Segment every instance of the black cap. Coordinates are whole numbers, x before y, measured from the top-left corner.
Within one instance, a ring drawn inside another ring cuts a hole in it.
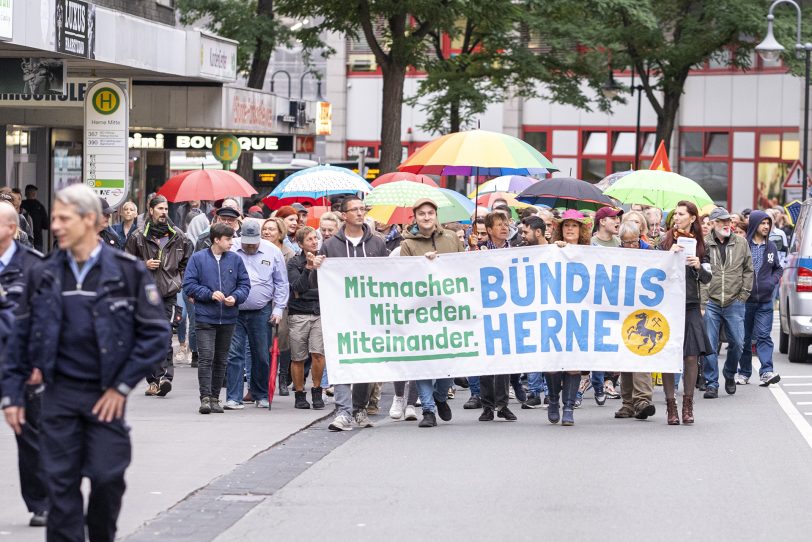
[[[217,216],[222,216],[234,218],[240,218],[240,213],[236,210],[230,207],[223,207],[217,210]]]
[[[101,205],[102,210],[102,214],[107,215],[111,215],[113,211],[106,199],[99,197],[99,198]]]

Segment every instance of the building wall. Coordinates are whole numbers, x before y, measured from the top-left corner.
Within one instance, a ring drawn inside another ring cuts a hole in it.
[[[95,4],[165,24],[175,26],[175,21],[174,0],[91,0]]]
[[[787,172],[798,156],[798,143],[802,112],[802,80],[780,70],[746,73],[723,70],[695,73],[687,81],[669,154],[672,167],[699,182],[717,202],[738,209],[770,205],[797,197],[794,191],[785,192],[781,187]],[[630,169],[634,161],[637,96],[628,95],[625,104],[616,104],[611,113],[582,110],[540,98],[525,100],[515,98],[493,106],[477,120],[480,127],[521,137],[537,147],[559,167],[560,174],[594,181],[613,172]],[[380,137],[382,80],[377,73],[362,74],[352,73],[345,76],[346,99],[346,137],[344,149],[353,149],[363,146],[377,151]],[[403,105],[402,130],[404,157],[437,136],[420,129],[426,115],[419,109]],[[644,95],[641,104],[641,167],[648,167],[655,149],[656,114]],[[414,95],[420,77],[407,77],[404,95]],[[337,141],[330,148],[330,159],[347,158],[333,154],[342,148]],[[616,76],[617,81],[629,87],[629,77]]]

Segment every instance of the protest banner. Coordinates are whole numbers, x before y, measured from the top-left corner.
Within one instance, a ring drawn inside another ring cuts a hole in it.
[[[670,252],[569,245],[563,248],[548,245],[510,249],[439,255],[434,261],[421,257],[367,258],[326,258],[318,274],[321,316],[330,383],[381,382],[459,376],[569,370],[649,372],[681,372],[685,313],[685,255]]]

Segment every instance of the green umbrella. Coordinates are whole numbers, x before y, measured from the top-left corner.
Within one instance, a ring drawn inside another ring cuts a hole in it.
[[[380,185],[374,188],[365,198],[366,205],[371,208],[368,216],[381,223],[394,224],[407,224],[412,222],[412,208],[415,202],[421,199],[429,199],[438,205],[438,220],[443,223],[469,220],[473,211],[464,207],[461,203],[443,193],[440,189],[425,184],[408,181],[397,181]]]
[[[685,200],[692,202],[699,208],[714,202],[703,188],[693,180],[675,173],[658,170],[637,170],[621,178],[606,190],[604,194],[626,204],[637,204],[653,206],[662,209],[671,209],[677,206],[677,202]]]

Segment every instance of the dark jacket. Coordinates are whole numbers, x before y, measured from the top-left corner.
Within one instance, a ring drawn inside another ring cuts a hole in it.
[[[315,272],[306,268],[307,261],[306,254],[302,252],[291,259],[287,264],[288,279],[290,284],[291,292],[288,304],[288,310],[290,315],[299,314],[316,315],[320,315],[319,296],[317,285],[312,284],[309,276]]]
[[[100,276],[94,308],[94,328],[100,355],[101,389],[113,388],[126,395],[166,357],[166,345],[172,336],[162,301],[150,276],[143,264],[130,255],[102,244],[99,260]],[[4,380],[2,405],[22,406],[24,383],[30,375],[31,368],[40,368],[46,385],[53,383],[58,350],[63,349],[59,341],[62,326],[72,324],[62,321],[62,278],[67,262],[67,253],[58,249],[34,266],[28,286],[30,293],[30,339],[27,344],[27,357],[31,362],[30,366],[23,361],[10,358]]]
[[[385,242],[382,238],[374,234],[367,224],[362,224],[363,234],[362,239],[358,246],[354,246],[346,239],[345,226],[342,226],[336,234],[325,242],[323,244],[319,253],[328,257],[386,257],[388,253]]]
[[[162,249],[157,240],[149,236],[150,222],[146,223],[144,227],[131,235],[126,244],[125,250],[140,260],[159,259],[161,263],[157,270],[151,272],[160,293],[163,298],[174,296],[181,290],[185,269],[192,252],[192,246],[183,232],[177,229],[170,223],[169,228],[170,239]]]
[[[127,232],[124,231],[124,223],[119,223],[112,226],[112,230],[117,234],[120,240],[122,247],[126,245],[127,241],[131,235],[137,231],[138,229],[136,221],[134,221]]]
[[[701,301],[701,284],[708,284],[712,278],[712,273],[708,270],[710,267],[710,260],[707,254],[701,258],[701,265],[698,270],[686,265],[686,306],[700,305]]]
[[[767,238],[763,244],[757,245],[753,242],[753,238],[761,222],[765,219],[770,220],[770,226],[772,230],[772,221],[769,215],[762,211],[753,211],[750,215],[749,219],[747,237],[754,263],[754,271],[753,288],[747,302],[752,303],[765,303],[772,300],[775,287],[780,281],[783,271],[779,258],[779,253],[775,244]],[[762,261],[760,267],[756,273],[755,263],[758,258]]]
[[[8,307],[14,307],[13,313],[14,317],[12,330],[15,337],[13,344],[6,352],[6,356],[15,358],[13,363],[18,366],[30,367],[25,347],[28,343],[29,323],[30,316],[28,284],[33,280],[32,270],[45,258],[42,254],[15,241],[16,250],[8,265],[0,273],[0,285],[6,293]],[[0,363],[0,376],[3,376],[3,366],[6,358],[1,358]],[[7,395],[0,392],[0,397]],[[0,391],[3,386],[0,380]],[[30,369],[25,372],[30,375]]]
[[[99,234],[100,239],[106,244],[110,246],[119,250],[123,250],[124,247],[118,234],[113,231],[112,228],[108,227],[101,231]]]
[[[384,237],[384,241],[387,249],[389,253],[390,253],[400,246],[404,238],[400,231],[398,231],[397,226],[393,226],[389,233]]]
[[[239,305],[246,301],[250,291],[250,279],[242,258],[234,252],[223,253],[219,263],[210,248],[193,254],[188,263],[183,281],[183,290],[185,295],[195,301],[195,316],[197,322],[212,324],[236,324],[239,314]],[[221,291],[226,297],[234,296],[236,303],[231,307],[213,300],[212,296],[215,291]]]

